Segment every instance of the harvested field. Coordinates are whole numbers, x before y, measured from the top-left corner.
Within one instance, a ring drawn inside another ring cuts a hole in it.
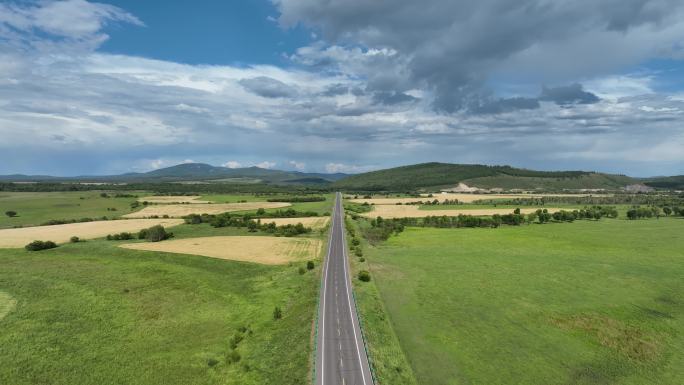
[[[146,207],[139,211],[125,215],[126,218],[143,218],[157,216],[182,217],[191,214],[218,214],[226,212],[256,210],[260,208],[268,209],[288,207],[291,203],[277,202],[248,202],[244,203],[208,204],[182,204],[156,205]]]
[[[277,226],[281,226],[291,224],[295,225],[301,222],[305,227],[309,227],[315,230],[320,229],[325,227],[329,221],[329,217],[305,217],[301,218],[265,218],[261,219],[261,223],[270,223],[275,222]]]
[[[477,216],[488,216],[496,214],[509,214],[513,212],[513,209],[509,208],[479,209],[466,209],[444,210],[420,210],[419,206],[415,205],[375,205],[371,211],[360,215],[370,218],[374,218],[378,216],[385,218],[399,218],[410,217],[415,218],[431,216],[457,216],[461,214]],[[521,214],[527,214],[535,212],[538,208],[521,208]],[[562,209],[543,207],[550,212],[560,211]]]
[[[138,201],[143,202],[145,201],[151,203],[165,204],[180,203],[188,203],[207,204],[212,202],[204,200],[198,200],[201,196],[148,196],[137,199]]]
[[[309,259],[317,257],[322,244],[320,240],[313,239],[257,236],[217,236],[215,237],[204,237],[173,240],[155,243],[134,243],[120,245],[125,248],[139,250],[198,255],[215,258],[267,264],[284,264],[289,262]]]
[[[134,220],[117,220],[86,222],[60,225],[42,226],[0,230],[0,248],[14,248],[23,247],[27,244],[35,240],[52,241],[58,243],[64,243],[69,241],[72,236],[76,236],[82,239],[90,239],[103,237],[109,234],[124,232],[133,232],[159,224],[166,227],[173,226],[183,223],[182,219],[138,219]]]
[[[454,193],[447,193],[443,194],[436,194],[432,197],[425,196],[420,198],[391,198],[351,199],[350,202],[358,203],[362,204],[366,202],[370,204],[381,205],[395,205],[399,203],[403,204],[424,201],[433,201],[436,199],[440,202],[447,200],[457,200],[463,203],[471,203],[480,200],[528,198],[556,197],[567,196],[579,197],[590,196],[600,196],[595,194],[476,194]]]

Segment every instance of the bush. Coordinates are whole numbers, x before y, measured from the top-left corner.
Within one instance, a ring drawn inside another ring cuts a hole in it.
[[[211,358],[207,360],[207,365],[210,367],[212,367],[218,364],[219,362],[219,361],[213,358]]]
[[[364,257],[360,257],[359,260],[359,262],[365,262],[365,258]]]
[[[50,241],[39,241],[37,240],[30,243],[25,246],[25,249],[29,251],[38,251],[47,249],[56,248],[57,246],[54,242]]]
[[[274,309],[273,314],[273,319],[276,320],[283,318],[282,317],[282,311],[280,307],[276,306]]]
[[[298,271],[300,275],[302,275],[306,273],[306,269],[303,267],[299,267]]]
[[[156,225],[144,230],[144,239],[149,242],[158,242],[172,237],[174,235],[171,233],[167,233],[165,229],[162,225]],[[140,233],[139,236],[140,238]]]
[[[127,232],[124,232],[116,234],[111,234],[107,235],[106,239],[111,241],[112,240],[118,241],[121,240],[127,240],[134,239],[134,237],[132,233]]]
[[[75,236],[73,236],[70,238],[70,242],[73,243],[78,243],[80,241],[79,237]]]
[[[360,247],[356,247],[354,250],[354,254],[358,257],[362,257],[363,256],[363,252],[361,248]]]
[[[235,350],[231,350],[227,355],[227,357],[226,358],[228,363],[235,363],[240,361],[241,357],[239,353]]]
[[[308,261],[306,265],[307,269],[309,270],[313,270],[314,268],[314,262],[312,261]]]
[[[365,282],[369,282],[371,279],[369,271],[363,270],[358,273],[358,279],[361,281]]]
[[[5,212],[5,215],[11,218],[17,216],[17,212],[12,210],[9,210]]]

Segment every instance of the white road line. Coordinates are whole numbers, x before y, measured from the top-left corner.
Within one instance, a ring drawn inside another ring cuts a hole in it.
[[[347,271],[347,266],[348,256],[346,250],[346,246],[345,244],[343,250],[344,264],[345,280],[345,284],[347,291],[347,295],[351,321],[352,321],[352,325],[359,363],[362,376],[362,380],[364,385],[368,384],[366,382],[361,355],[360,352],[356,330],[354,322],[354,318],[351,306],[351,301],[349,293],[349,277]],[[344,237],[344,226],[342,226],[343,235]]]
[[[327,279],[329,268],[330,254],[331,256],[332,241],[334,229],[335,210],[334,209],[331,218],[331,229],[329,237],[329,243],[328,254],[326,257],[325,275],[323,293],[322,326],[323,324],[322,337],[322,342],[321,377],[321,385],[323,385],[325,379],[324,375],[325,359],[324,360],[325,354],[325,315],[326,303],[325,299],[327,290]]]

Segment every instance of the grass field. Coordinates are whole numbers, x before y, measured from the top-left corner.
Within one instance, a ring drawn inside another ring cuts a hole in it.
[[[84,243],[62,245],[56,249],[32,253],[21,250],[0,250],[0,313],[6,312],[0,323],[0,383],[16,385],[167,384],[171,385],[244,384],[305,384],[309,378],[311,324],[315,311],[319,276],[316,271],[298,274],[300,264],[273,266],[227,261],[196,256],[135,251],[116,247],[120,242],[91,241]],[[282,307],[283,319],[273,320],[274,306]],[[242,338],[235,349],[239,357],[232,353],[231,340],[235,336]],[[204,227],[193,227],[178,232],[201,232]]]
[[[371,211],[359,214],[360,215],[369,218],[374,218],[379,216],[385,218],[417,218],[429,216],[457,216],[461,214],[477,216],[490,216],[496,214],[511,214],[515,208],[498,207],[494,208],[474,208],[474,207],[463,209],[458,206],[445,206],[448,207],[458,207],[453,209],[447,209],[423,210],[420,206],[414,205],[374,205]],[[538,208],[536,207],[520,207],[520,214],[527,214],[535,212]],[[546,209],[550,212],[560,211],[560,208],[554,207],[546,207],[539,207]]]
[[[678,385],[684,381],[684,219],[662,218],[658,220],[629,221],[623,220],[580,221],[570,224],[534,225],[493,229],[427,229],[409,228],[380,247],[366,249],[372,277],[401,345],[420,384],[563,384]],[[372,329],[378,318],[376,310],[363,316]]]
[[[111,218],[116,218],[133,211],[130,207],[131,203],[135,202],[137,198],[102,198],[99,192],[78,192],[0,192],[0,228],[10,228],[16,226],[38,225],[51,220],[90,218],[100,218],[104,216]],[[10,210],[18,212],[18,216],[13,218],[6,217],[5,212]],[[107,210],[113,208],[117,211]]]

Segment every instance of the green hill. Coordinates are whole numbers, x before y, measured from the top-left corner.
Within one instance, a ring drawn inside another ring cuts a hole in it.
[[[658,177],[650,178],[645,181],[644,180],[644,184],[650,187],[661,189],[667,189],[684,190],[684,175],[678,175],[680,176]]]
[[[620,175],[613,175],[582,171],[539,171],[515,168],[508,166],[497,166],[437,163],[433,162],[393,168],[354,175],[340,180],[332,184],[336,188],[351,190],[374,191],[406,191],[424,188],[453,187],[461,182],[473,187],[487,188],[522,189],[533,189],[540,188],[549,190],[572,189],[615,189],[637,182],[635,179]]]

